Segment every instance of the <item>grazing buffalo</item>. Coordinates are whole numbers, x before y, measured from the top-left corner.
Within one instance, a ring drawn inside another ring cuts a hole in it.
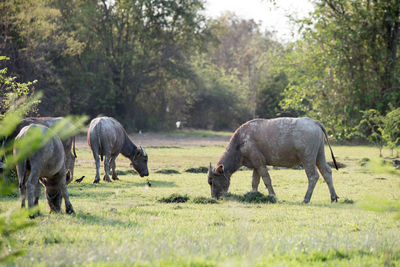
[[[28,202],[29,209],[38,204],[41,188],[39,182],[45,186],[45,193],[49,207],[53,211],[60,212],[62,197],[65,201],[66,213],[70,214],[75,212],[70,202],[67,190],[67,181],[70,175],[65,166],[65,155],[62,143],[59,137],[55,135],[49,141],[27,158],[17,164],[17,171],[21,198],[22,202],[20,206],[25,207],[25,199],[27,196]],[[34,134],[35,131],[39,131],[43,140],[49,134],[51,130],[45,126],[40,124],[30,124],[22,129],[15,139],[19,140],[27,136]],[[18,144],[14,144],[14,153],[15,157],[19,153],[21,149]]]
[[[145,151],[141,147],[139,148],[131,141],[122,125],[116,120],[110,117],[100,117],[92,120],[89,127],[87,137],[88,144],[92,151],[96,166],[96,174],[94,183],[99,183],[100,179],[99,172],[100,165],[99,154],[102,160],[105,155],[104,166],[105,173],[103,180],[111,182],[108,172],[112,168],[112,180],[118,180],[115,170],[115,160],[120,153],[126,157],[129,158],[134,169],[138,172],[141,177],[150,175],[149,174],[147,166],[148,157]]]
[[[336,169],[337,167],[335,159],[327,137],[326,131],[322,124],[310,118],[279,118],[275,119],[257,119],[249,121],[238,128],[233,135],[225,152],[219,160],[216,167],[212,169],[211,162],[208,174],[208,182],[211,188],[211,196],[218,199],[222,193],[227,191],[229,187],[231,175],[242,166],[253,169],[252,189],[257,191],[261,176],[268,190],[270,195],[275,195],[266,165],[282,167],[292,167],[300,163],[304,166],[306,174],[308,178],[308,188],[304,199],[304,203],[308,203],[312,195],[314,188],[319,177],[316,167],[318,168],[325,180],[329,188],[332,202],[338,200],[332,181],[332,171],[325,159],[324,146],[324,135],[327,140]]]
[[[29,117],[24,119],[19,123],[14,131],[8,136],[2,140],[3,146],[4,146],[11,141],[12,142],[19,132],[26,126],[33,124],[40,124],[50,128],[55,126],[59,122],[65,123],[64,130],[67,131],[72,131],[76,128],[71,124],[63,117]],[[75,147],[75,136],[71,136],[61,141],[63,145],[65,154],[65,167],[69,170],[71,174],[69,179],[67,182],[68,185],[73,179],[74,169],[76,156]]]

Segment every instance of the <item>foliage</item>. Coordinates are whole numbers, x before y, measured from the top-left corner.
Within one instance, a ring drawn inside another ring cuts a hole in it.
[[[400,145],[400,108],[398,108],[393,110],[386,114],[384,121],[383,129],[382,132],[382,136],[386,143],[390,148],[392,150],[392,154],[393,154],[393,150],[399,147]],[[398,152],[397,150],[397,154],[398,156]]]
[[[310,116],[322,121],[336,138],[345,139],[352,134],[351,129],[360,122],[363,110],[375,109],[383,115],[387,113],[390,105],[398,105],[400,100],[399,87],[397,76],[399,65],[397,58],[400,2],[380,1],[375,2],[367,1],[334,1],[322,0],[315,2],[315,11],[307,18],[298,22],[303,28],[303,38],[290,46],[289,54],[282,56],[282,69],[286,70],[289,82],[284,94],[285,98],[282,102],[283,108],[292,108],[306,113]]]
[[[235,76],[239,79],[243,96],[242,101],[247,108],[249,113],[248,118],[262,117],[267,118],[275,117],[280,114],[279,102],[281,99],[281,94],[287,84],[287,80],[284,73],[275,71],[273,65],[274,63],[273,58],[284,52],[283,46],[278,42],[273,39],[273,34],[267,30],[263,31],[258,23],[251,19],[249,20],[243,19],[231,13],[226,13],[217,19],[211,20],[210,25],[210,31],[214,34],[217,43],[210,43],[208,49],[207,56],[215,64],[221,68],[227,73]]]
[[[203,55],[199,55],[193,58],[193,68],[199,79],[199,86],[195,96],[195,100],[191,107],[190,114],[191,114],[189,126],[206,129],[219,130],[233,129],[237,127],[248,118],[250,113],[248,108],[245,104],[245,97],[243,85],[239,79],[234,75],[230,74],[224,69],[212,63]]]
[[[4,114],[8,110],[11,112],[17,112],[18,103],[21,103],[22,101],[26,101],[26,97],[29,96],[32,90],[33,84],[37,82],[36,80],[32,82],[22,83],[16,81],[16,77],[9,77],[7,73],[7,68],[2,68],[4,69],[0,69],[0,118],[4,118]],[[24,113],[28,113],[32,109],[31,105],[27,105],[25,109],[20,111]],[[10,59],[4,56],[0,56],[0,63]],[[37,99],[31,104],[36,105],[41,102]]]
[[[241,19],[233,14],[226,14],[216,19],[207,20],[203,14],[204,2],[200,0],[175,2],[142,0],[138,1],[92,1],[22,0],[14,3],[7,2],[0,4],[1,24],[4,34],[0,36],[0,52],[10,57],[11,61],[6,64],[13,75],[25,80],[37,79],[36,90],[43,92],[43,99],[38,107],[40,115],[53,116],[83,113],[95,118],[98,114],[114,116],[124,124],[128,131],[143,129],[168,130],[174,127],[177,120],[182,121],[184,126],[214,129],[225,129],[232,130],[245,121],[253,117],[274,117],[280,110],[277,103],[282,99],[280,95],[287,82],[284,74],[270,73],[272,54],[281,52],[282,47],[268,30],[262,33],[260,25],[252,20]]]
[[[15,234],[28,227],[35,225],[34,221],[27,219],[29,215],[33,211],[29,210],[22,211],[10,210],[6,213],[0,213],[0,249],[0,263],[13,262],[15,258],[21,256],[25,253],[25,249],[22,249],[18,242],[15,239]]]
[[[4,69],[0,74],[0,82],[4,95],[1,96],[4,97],[2,107],[6,111],[2,116],[0,122],[0,139],[9,134],[10,134],[19,122],[22,116],[28,112],[34,104],[39,102],[37,98],[32,98],[24,99],[24,105],[16,101],[17,97],[29,95],[29,87],[31,84],[15,82],[15,78],[7,77]],[[22,255],[26,252],[15,239],[15,235],[22,230],[35,224],[33,221],[28,220],[28,216],[34,212],[36,212],[36,209],[27,211],[19,211],[8,209],[7,213],[0,209],[0,263],[12,262],[17,257]],[[10,168],[8,160],[7,163],[2,166],[2,173],[0,173],[0,199],[14,191],[14,185],[7,182],[5,174],[6,175]],[[36,142],[30,138],[29,141],[28,150],[31,151]],[[0,150],[0,158],[2,159],[6,152],[3,146]],[[23,157],[22,153],[15,156],[18,157]],[[13,99],[13,101],[9,101],[9,99]]]
[[[380,114],[380,112],[374,109],[370,109],[362,112],[362,117],[359,123],[355,129],[355,133],[365,138],[370,142],[379,147],[380,155],[382,157],[382,148],[385,143],[385,141],[383,137],[383,133],[385,122],[386,121],[385,117]]]

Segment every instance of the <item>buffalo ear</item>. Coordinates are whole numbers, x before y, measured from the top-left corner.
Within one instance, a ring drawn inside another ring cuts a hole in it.
[[[224,166],[221,164],[219,164],[216,169],[215,172],[220,175],[223,175],[224,173]]]
[[[142,154],[142,152],[140,148],[137,148],[135,154],[134,158],[136,159],[138,157]]]

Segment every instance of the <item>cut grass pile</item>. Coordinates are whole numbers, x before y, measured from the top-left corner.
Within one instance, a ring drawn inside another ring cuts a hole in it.
[[[185,170],[185,172],[192,173],[206,173],[208,172],[208,168],[206,167],[201,166],[203,167],[194,168],[190,168]]]
[[[184,203],[189,201],[190,199],[191,198],[187,195],[181,195],[177,193],[173,193],[167,197],[164,197],[158,200],[158,202],[169,203]],[[214,199],[205,197],[196,197],[192,199],[191,202],[195,204],[215,204],[219,202]]]
[[[159,202],[170,203],[184,203],[188,201],[189,199],[190,198],[186,195],[182,195],[175,193],[174,193],[167,197],[164,197],[158,200]]]
[[[192,201],[193,203],[198,204],[216,204],[219,202],[216,200],[211,198],[203,197],[195,197]]]
[[[252,203],[276,203],[277,201],[276,197],[271,195],[265,195],[260,192],[256,191],[251,191],[241,195],[233,194],[228,192],[223,194],[223,199],[226,200],[232,200],[241,202]]]

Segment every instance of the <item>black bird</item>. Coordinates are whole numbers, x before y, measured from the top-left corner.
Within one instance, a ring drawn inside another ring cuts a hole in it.
[[[79,183],[83,180],[85,176],[83,176],[80,178],[75,180],[75,182]]]

